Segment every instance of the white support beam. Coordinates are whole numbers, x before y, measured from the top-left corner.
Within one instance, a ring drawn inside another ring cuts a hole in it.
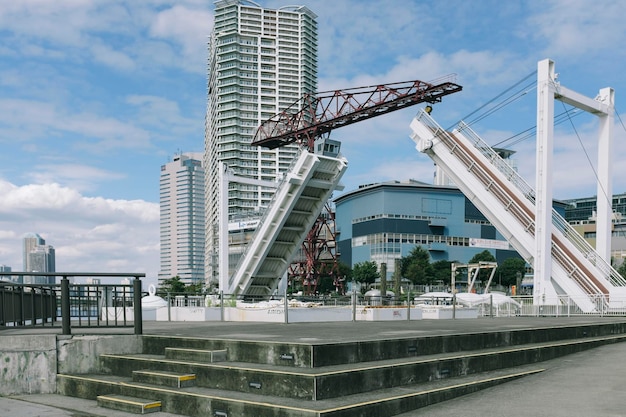
[[[533,292],[535,304],[555,303],[556,293],[551,283],[552,260],[551,255],[552,229],[552,203],[553,197],[552,180],[554,117],[554,102],[556,90],[554,63],[548,59],[538,62],[537,89],[537,137],[536,160],[535,231],[534,278],[534,285]]]
[[[596,250],[605,261],[610,264],[611,250],[612,222],[613,215],[612,204],[613,138],[614,112],[614,90],[611,88],[605,88],[600,91],[599,99],[603,100],[603,104],[607,110],[598,114],[599,120],[598,155],[597,170],[598,170],[597,203],[596,238]]]
[[[598,154],[597,210],[596,217],[596,252],[610,265],[612,221],[612,151],[613,147],[612,130],[614,119],[614,90],[610,88],[601,89],[597,97],[590,98],[560,85],[556,82],[553,61],[546,59],[538,63],[537,96],[536,204],[535,254],[534,265],[534,300],[536,304],[551,303],[550,295],[554,291],[550,282],[551,261],[552,207],[553,188],[552,181],[554,118],[554,100],[557,100],[599,117]]]
[[[238,176],[222,162],[219,162],[219,200],[220,204],[219,211],[219,240],[218,245],[219,249],[218,254],[219,290],[227,294],[231,294],[234,290],[229,284],[230,273],[229,272],[229,250],[228,235],[229,231],[228,200],[228,190],[230,182],[240,183],[276,189],[278,186],[278,182],[261,180]]]

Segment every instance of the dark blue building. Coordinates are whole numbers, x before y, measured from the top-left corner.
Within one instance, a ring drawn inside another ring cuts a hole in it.
[[[337,241],[341,261],[351,266],[363,261],[374,261],[378,264],[386,263],[389,280],[393,275],[395,260],[405,256],[418,244],[429,252],[432,261],[446,260],[467,263],[476,254],[486,250],[493,254],[499,264],[509,257],[520,257],[517,253],[480,212],[456,187],[431,185],[413,180],[405,183],[390,182],[367,185],[341,195],[334,200],[336,207],[336,224],[339,234]]]

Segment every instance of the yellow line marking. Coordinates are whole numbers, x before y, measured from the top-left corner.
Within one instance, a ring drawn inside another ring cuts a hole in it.
[[[88,380],[115,385],[145,389],[156,392],[160,392],[214,400],[219,400],[229,402],[271,407],[275,408],[305,412],[325,413],[333,411],[341,410],[383,402],[423,395],[461,387],[475,385],[491,381],[495,381],[530,375],[544,371],[546,369],[537,369],[503,376],[465,383],[423,391],[416,392],[352,404],[345,406],[322,410],[311,409],[280,405],[273,403],[236,399],[225,397],[201,394],[156,387],[147,387],[130,383],[109,381],[96,380],[77,376],[67,375],[69,378]]]
[[[157,401],[149,400],[145,402],[138,401],[122,398],[104,395],[96,397],[99,398],[105,399],[107,400],[126,404],[135,405],[141,406],[145,408],[161,406],[161,402]]]
[[[135,370],[137,371],[133,371],[133,373],[145,374],[150,375],[168,378],[175,378],[179,380],[187,380],[194,379],[196,378],[195,374],[180,374],[163,372],[148,370]]]

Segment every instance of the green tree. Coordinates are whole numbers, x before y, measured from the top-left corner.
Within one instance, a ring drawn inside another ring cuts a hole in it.
[[[474,255],[469,262],[470,264],[473,263],[477,263],[482,261],[485,262],[495,262],[496,260],[494,256],[487,250],[485,250],[481,252]]]
[[[444,260],[440,260],[435,262],[431,264],[433,269],[433,276],[435,281],[440,281],[447,285],[451,285],[451,261]]]
[[[354,280],[364,285],[368,288],[374,283],[377,278],[379,278],[379,274],[376,262],[372,261],[366,261],[355,264],[352,270],[352,276]]]
[[[191,294],[201,294],[204,287],[204,283],[199,282],[198,283],[190,284],[185,287],[185,292]]]
[[[621,264],[617,269],[617,270],[620,274],[622,277],[626,278],[626,261],[625,261],[621,263]]]
[[[181,293],[185,292],[185,284],[181,280],[179,276],[174,276],[173,278],[167,279],[163,281],[159,288],[159,293]]]
[[[496,262],[495,257],[487,250],[478,253],[472,257],[468,263],[470,264],[482,262]],[[481,281],[486,284],[492,271],[491,269],[484,269],[480,270],[478,278]],[[471,277],[468,278],[471,279]]]
[[[501,281],[502,285],[506,286],[517,285],[517,275],[519,272],[523,278],[526,270],[526,261],[521,258],[516,257],[512,257],[503,261],[498,267],[496,271],[496,277]]]
[[[400,260],[402,276],[410,280],[414,284],[428,285],[435,282],[434,270],[430,262],[430,256],[428,252],[420,246],[415,246],[407,256],[402,258]]]

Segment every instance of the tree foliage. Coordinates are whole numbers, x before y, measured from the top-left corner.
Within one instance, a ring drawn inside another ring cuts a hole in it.
[[[522,278],[524,276],[526,269],[526,261],[521,258],[517,257],[512,257],[503,261],[498,267],[496,271],[496,276],[501,280],[501,284],[506,286],[517,285],[517,277],[519,273]]]
[[[163,280],[162,284],[160,286],[160,290],[167,293],[183,293],[185,290],[185,284],[181,280],[179,276],[175,276],[168,279]]]
[[[185,293],[192,294],[198,294],[202,292],[203,287],[203,283],[199,283],[187,285],[183,282],[181,280],[179,276],[175,276],[171,278],[163,280],[159,287],[157,292],[161,295],[168,294],[181,294]]]
[[[431,264],[433,269],[433,276],[435,281],[440,281],[448,285],[451,283],[451,261],[444,260],[440,260]]]
[[[496,261],[495,257],[487,250],[478,253],[474,255],[468,263],[477,263],[482,261],[483,262],[494,262]]]
[[[483,250],[483,251],[476,254],[472,257],[468,263],[470,264],[482,262],[496,262],[496,258],[487,250]],[[480,281],[486,283],[492,271],[491,269],[482,269],[479,273],[478,277]]]
[[[352,278],[356,281],[363,284],[368,288],[374,283],[376,279],[380,276],[378,271],[376,262],[372,261],[366,261],[355,264],[352,270]]]
[[[415,246],[407,256],[402,258],[400,262],[401,268],[402,276],[410,280],[414,284],[430,285],[436,281],[434,274],[434,270],[430,262],[430,256],[428,252],[420,246]]]
[[[625,261],[621,263],[621,265],[617,268],[617,272],[623,277],[626,278],[626,261]]]

